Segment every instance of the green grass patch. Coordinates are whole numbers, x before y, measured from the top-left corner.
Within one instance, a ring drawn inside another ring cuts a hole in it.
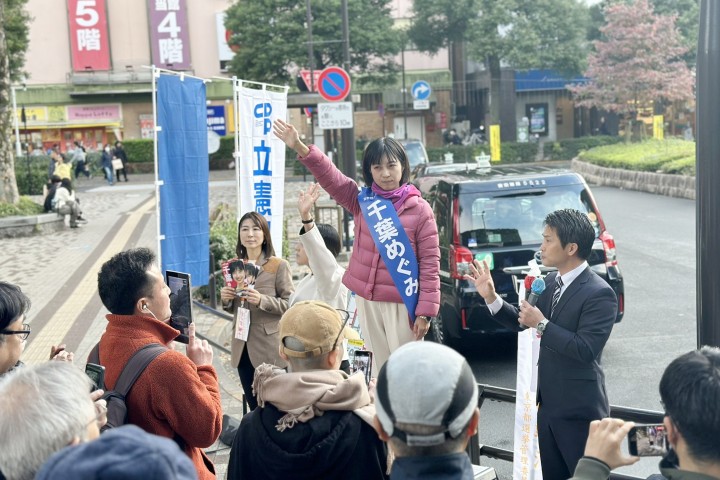
[[[665,141],[651,140],[631,144],[621,143],[599,147],[580,153],[579,159],[600,166],[639,171],[649,171],[654,172],[663,171],[663,166],[669,163],[695,157],[695,143],[677,139],[670,139]]]
[[[661,170],[664,173],[685,175],[692,176],[696,176],[696,158],[693,154],[693,156],[686,157],[675,160],[662,165]]]
[[[43,213],[43,206],[36,203],[30,198],[25,196],[21,196],[19,202],[15,204],[0,202],[0,218],[15,216],[29,216]]]

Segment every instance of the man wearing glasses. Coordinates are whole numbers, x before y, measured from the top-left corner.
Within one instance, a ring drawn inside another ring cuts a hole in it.
[[[30,299],[15,285],[0,281],[0,377],[17,366],[21,365],[20,358],[25,346],[25,341],[30,333],[30,325],[24,322],[26,314],[30,307]]]
[[[304,478],[387,479],[387,450],[371,426],[375,408],[363,374],[349,375],[339,369],[342,359],[342,342],[349,315],[321,301],[305,301],[297,303],[287,310],[279,322],[280,355],[288,364],[287,371],[272,365],[264,364],[257,367],[253,384],[260,407],[244,416],[231,450],[227,479],[251,478],[257,480],[283,478],[297,478],[300,471]]]

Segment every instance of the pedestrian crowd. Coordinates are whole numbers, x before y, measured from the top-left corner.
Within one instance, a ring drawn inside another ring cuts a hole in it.
[[[362,166],[366,189],[341,173],[318,148],[302,144],[294,127],[278,119],[273,130],[319,181],[298,196],[302,225],[296,261],[310,272],[294,286],[287,261],[276,256],[266,219],[255,212],[244,213],[238,224],[236,254],[228,272],[233,282],[221,290],[222,307],[232,314],[231,361],[237,370],[249,408],[231,439],[228,479],[473,479],[473,467],[464,449],[481,427],[477,384],[469,364],[460,354],[442,345],[422,341],[440,307],[438,231],[429,205],[408,182],[409,166],[403,146],[391,138],[380,138],[366,145]],[[119,252],[102,265],[97,275],[99,298],[108,311],[106,329],[87,362],[76,358],[61,345],[51,347],[47,363],[27,367],[20,359],[32,326],[24,321],[32,303],[18,286],[0,281],[0,477],[11,480],[57,478],[216,478],[215,467],[204,452],[222,433],[224,421],[211,345],[196,336],[194,323],[184,333],[173,327],[170,293],[153,251],[142,247]],[[546,217],[541,250],[544,264],[558,269],[546,278],[548,287],[535,304],[522,301],[519,309],[497,296],[488,263],[475,261],[465,279],[474,286],[497,321],[517,331],[534,327],[540,339],[537,394],[539,446],[544,479],[606,480],[613,469],[639,460],[622,452],[621,445],[634,424],[609,417],[609,407],[600,359],[614,322],[617,302],[613,291],[588,268],[587,261],[595,236],[587,216],[575,210],[559,210]],[[659,384],[669,451],[660,464],[664,479],[720,479],[720,348],[703,347],[671,361]],[[330,225],[316,224],[311,214],[321,186],[355,216],[355,245],[347,270],[338,265],[339,233]],[[63,160],[55,160],[50,208],[71,217],[71,226],[82,218]],[[356,314],[370,360],[370,375],[350,371],[349,342],[358,335],[349,325]],[[397,256],[412,274],[405,280],[390,266]],[[108,181],[119,175],[109,158]],[[184,353],[172,346],[179,341],[186,343]]]

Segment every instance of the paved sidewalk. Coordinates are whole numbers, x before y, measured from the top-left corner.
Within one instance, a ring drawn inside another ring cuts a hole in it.
[[[133,247],[147,247],[157,251],[156,217],[154,191],[154,174],[129,175],[129,181],[110,186],[100,178],[78,180],[76,187],[84,217],[88,219],[88,224],[76,229],[67,228],[55,234],[3,239],[0,251],[0,279],[18,284],[33,302],[27,319],[34,328],[22,357],[29,364],[46,361],[52,344],[65,343],[69,351],[75,351],[78,365],[83,365],[91,348],[99,339],[105,328],[107,312],[97,295],[97,273],[101,265],[117,252]],[[242,392],[237,373],[229,364],[229,356],[216,349],[214,362],[220,381],[224,413],[239,418],[242,414]],[[294,244],[301,226],[296,207],[298,192],[310,185],[311,177],[304,183],[301,178],[286,178],[285,217],[288,223],[288,236],[291,248],[291,261],[296,278],[304,273],[294,266]],[[227,203],[234,212],[236,195],[234,171],[212,171],[210,177],[210,210],[221,203]],[[221,345],[227,346],[231,337],[229,321],[194,307],[199,332]],[[229,449],[218,442],[207,450],[218,471],[218,478],[225,478]],[[326,194],[319,202],[331,203]]]

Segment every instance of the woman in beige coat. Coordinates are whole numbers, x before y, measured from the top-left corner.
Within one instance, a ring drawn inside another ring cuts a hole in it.
[[[279,357],[279,320],[288,307],[288,299],[294,289],[288,262],[275,256],[268,224],[264,217],[255,212],[247,212],[240,220],[238,228],[238,240],[235,253],[244,261],[253,263],[261,269],[255,281],[254,288],[247,288],[242,291],[242,297],[250,311],[250,326],[247,341],[238,340],[233,335],[231,347],[231,359],[233,366],[237,367],[246,400],[251,409],[258,407],[252,388],[255,368],[265,362],[285,368],[285,362]],[[241,299],[232,287],[224,287],[221,291],[221,298],[225,309],[234,314],[241,304]]]

